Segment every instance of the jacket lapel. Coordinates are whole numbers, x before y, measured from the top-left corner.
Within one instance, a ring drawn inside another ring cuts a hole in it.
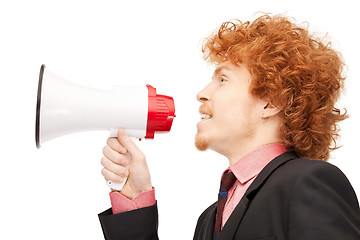
[[[237,229],[250,203],[260,189],[263,184],[272,173],[279,167],[288,161],[299,157],[293,152],[285,152],[271,161],[259,174],[255,179],[253,183],[251,184],[247,190],[239,203],[232,213],[228,220],[225,224],[217,240],[224,240],[233,239]],[[207,237],[206,239],[211,239]]]
[[[204,239],[207,240],[213,240],[214,236],[214,229],[216,218],[217,206],[217,202],[213,204],[209,217],[208,222],[205,235],[206,234]]]

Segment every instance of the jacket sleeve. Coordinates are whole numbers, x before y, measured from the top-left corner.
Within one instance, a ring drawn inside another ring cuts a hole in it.
[[[158,227],[158,218],[157,203],[149,207],[142,208],[131,211],[126,212],[117,214],[113,214],[111,208],[99,214],[99,218],[105,239],[108,240],[125,240],[129,239],[134,240],[158,240],[158,235],[157,231]]]
[[[355,193],[350,183],[343,173],[336,167],[330,164],[319,161],[315,161],[318,163],[310,165],[298,179],[294,186],[291,199],[289,205],[289,215],[288,217],[289,223],[288,230],[288,240],[317,240],[322,239],[333,240],[337,239],[356,240],[360,240],[360,213],[359,204]]]

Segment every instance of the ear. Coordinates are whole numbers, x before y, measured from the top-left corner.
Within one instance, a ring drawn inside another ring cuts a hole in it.
[[[272,104],[270,103],[266,103],[262,111],[262,118],[269,118],[274,116],[278,114],[281,110],[276,107]]]

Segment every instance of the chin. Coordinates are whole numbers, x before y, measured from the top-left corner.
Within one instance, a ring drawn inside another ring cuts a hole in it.
[[[200,151],[204,151],[208,149],[209,145],[208,140],[204,137],[199,136],[198,132],[195,137],[195,144],[196,148]]]

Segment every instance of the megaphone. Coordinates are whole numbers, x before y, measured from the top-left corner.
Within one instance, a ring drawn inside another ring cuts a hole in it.
[[[149,85],[141,87],[127,86],[116,86],[111,90],[104,90],[86,87],[78,85],[66,80],[50,71],[43,64],[40,69],[37,97],[35,137],[37,149],[44,143],[55,138],[71,133],[92,130],[110,130],[110,137],[116,137],[118,128],[123,128],[126,134],[139,139],[146,138],[152,139],[157,132],[169,132],[175,115],[175,108],[173,98],[169,96],[162,95],[158,95],[155,88]],[[113,183],[111,188],[115,189]]]

